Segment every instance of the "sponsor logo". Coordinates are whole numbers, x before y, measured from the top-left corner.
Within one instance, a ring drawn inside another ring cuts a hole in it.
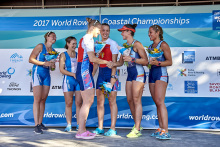
[[[52,86],[52,89],[62,89],[62,86]]]
[[[9,68],[7,69],[9,70],[0,72],[0,78],[6,78],[10,79],[13,74],[15,73],[15,69],[11,67]]]
[[[206,60],[220,60],[220,56],[208,56],[207,55]]]
[[[169,83],[167,87],[168,92],[169,91],[173,90],[173,85]]]
[[[220,69],[217,69],[217,76],[220,76]]]
[[[181,69],[179,70],[178,68],[178,73],[179,71],[178,75],[181,76],[185,77],[188,76],[198,76],[203,74],[205,73],[201,71],[200,73],[200,71],[196,71],[193,69]]]
[[[184,92],[187,93],[196,93],[194,94],[198,93],[198,85],[197,81],[184,81]]]
[[[213,30],[220,30],[220,10],[213,10]]]
[[[120,69],[116,69],[116,75],[120,76]]]
[[[12,82],[8,85],[10,86],[6,89],[12,91],[18,91],[22,89],[20,87],[19,89],[19,84],[15,83],[16,82]]]
[[[220,92],[220,83],[209,83],[209,91],[212,92]]]
[[[1,113],[0,118],[10,118],[14,117],[14,114],[12,113]]]
[[[32,69],[27,70],[28,74],[27,72],[27,76],[31,76],[32,74]]]
[[[18,53],[13,53],[15,54],[11,55],[10,60],[12,63],[22,62],[23,61],[23,57],[22,56],[17,54]]]
[[[195,51],[184,51],[184,53],[182,53],[182,63],[191,63],[195,62]]]

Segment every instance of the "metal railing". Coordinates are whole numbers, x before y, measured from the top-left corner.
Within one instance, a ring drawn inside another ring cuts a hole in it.
[[[110,0],[107,0],[107,3],[105,4],[88,4],[70,5],[45,5],[44,2],[46,0],[42,0],[42,5],[38,5],[22,6],[0,6],[0,10],[2,8],[7,8],[11,9],[16,8],[43,8],[41,9],[50,8],[69,8],[86,7],[108,7],[115,6],[113,7],[128,6],[138,6],[142,7],[145,6],[160,5],[181,6],[181,4],[200,4],[215,5],[215,2],[220,2],[220,0],[216,0],[198,1],[192,1],[180,2],[177,0],[175,1],[177,2],[166,2],[148,3],[126,3],[110,4]]]

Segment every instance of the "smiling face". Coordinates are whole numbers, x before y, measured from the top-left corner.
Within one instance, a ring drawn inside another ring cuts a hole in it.
[[[107,40],[109,37],[110,31],[109,26],[105,25],[102,25],[101,30],[101,34],[102,40]]]
[[[75,51],[77,45],[77,41],[74,39],[72,39],[69,44],[67,41],[68,50]]]
[[[123,40],[127,40],[128,36],[131,36],[131,31],[127,30],[123,30],[121,33],[121,34],[123,38]]]
[[[152,27],[150,27],[148,33],[148,35],[151,41],[153,41],[157,39],[158,37],[159,39],[159,31],[156,32]]]
[[[51,33],[50,35],[46,37],[47,42],[49,42],[53,44],[56,42],[56,34],[55,33]]]

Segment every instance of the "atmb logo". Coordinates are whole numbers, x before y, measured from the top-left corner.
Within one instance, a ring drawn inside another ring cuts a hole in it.
[[[184,92],[187,93],[198,93],[198,85],[197,81],[184,81]]]
[[[23,61],[23,57],[22,56],[17,54],[18,53],[13,53],[15,54],[11,55],[10,60],[11,62],[15,63]]]
[[[184,51],[184,53],[182,53],[182,63],[191,63],[195,62],[195,51]]]

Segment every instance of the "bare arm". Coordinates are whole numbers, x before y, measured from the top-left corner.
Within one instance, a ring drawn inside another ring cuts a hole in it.
[[[164,53],[165,59],[165,61],[161,62],[160,66],[171,66],[172,64],[172,60],[171,51],[169,45],[165,42],[164,41],[161,45],[161,48]],[[159,63],[160,62],[155,59],[154,59],[149,63],[152,65],[158,65]]]
[[[138,64],[140,64],[144,66],[148,65],[148,60],[147,55],[143,46],[139,41],[136,41],[134,44],[133,50],[136,52],[139,52],[137,53],[141,56],[140,57],[139,59],[135,59],[135,60],[134,62]],[[132,61],[132,58],[129,56],[125,56],[123,57],[124,61],[128,61],[128,62]]]
[[[117,58],[118,54],[112,54],[112,59],[113,63],[117,62]],[[115,84],[116,80],[115,78],[111,78],[110,82],[112,86]],[[116,73],[116,67],[112,67],[112,70],[111,75],[115,75]]]
[[[65,62],[66,58],[64,53],[61,53],[59,60],[59,68],[61,73],[65,75],[72,76],[75,78],[76,78],[76,77],[75,73],[70,72],[66,70],[65,69]]]
[[[114,68],[115,67],[119,67],[122,66],[124,62],[123,57],[121,54],[119,61],[113,63]]]
[[[88,52],[87,53],[89,57],[90,62],[96,63],[99,64],[108,64],[108,61],[100,59],[95,56],[94,52],[90,51]]]
[[[37,57],[42,50],[43,49],[43,45],[42,44],[38,44],[33,50],[30,55],[29,59],[29,63],[31,63],[37,65],[44,66],[42,65],[47,66],[52,66],[53,63],[52,63],[48,61],[43,62],[41,61],[36,60]]]

